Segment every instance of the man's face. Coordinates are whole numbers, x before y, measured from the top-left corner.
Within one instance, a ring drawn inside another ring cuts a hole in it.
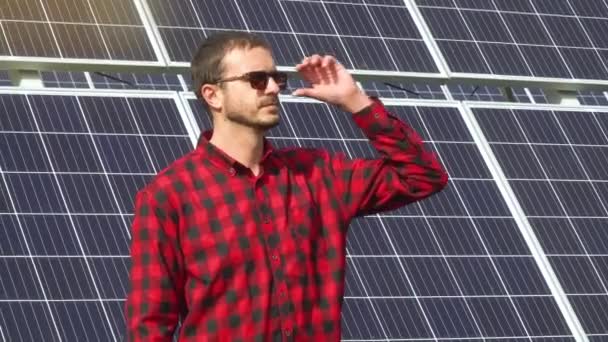
[[[265,131],[280,124],[278,92],[281,90],[273,78],[269,78],[266,88],[262,90],[254,89],[247,80],[239,80],[222,83],[223,101],[222,105],[225,118],[235,123],[260,130]],[[228,78],[254,71],[275,71],[276,69],[271,53],[263,48],[258,47],[249,49],[234,49],[227,54],[223,60],[224,72],[221,78]]]

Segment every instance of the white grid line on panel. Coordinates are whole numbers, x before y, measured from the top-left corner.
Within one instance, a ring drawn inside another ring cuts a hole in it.
[[[599,52],[599,49],[587,31],[586,27],[583,24],[580,16],[575,16],[575,18],[579,24],[587,39],[591,45],[593,50],[595,51],[596,55],[599,59],[604,69],[604,71],[608,71],[608,68],[604,59]],[[575,13],[575,11],[571,3],[570,4],[570,0],[566,0],[569,6],[573,13]]]
[[[95,279],[92,268],[88,261],[85,260],[85,264],[92,284],[100,302],[102,298],[100,289]],[[56,174],[54,178],[60,196],[67,213],[70,213],[69,205],[61,183]],[[80,250],[83,255],[86,253],[84,247],[76,229],[76,225],[71,216],[68,215],[69,220]],[[114,340],[117,340],[109,315],[105,306],[101,305],[102,311],[108,324],[108,328]],[[26,99],[32,119],[37,130],[41,132],[40,127],[36,118],[34,112],[29,96]],[[51,169],[53,171],[55,170],[51,156],[44,140],[41,135],[42,145]]]
[[[463,103],[462,115],[479,148],[486,163],[499,186],[499,189],[515,219],[520,230],[529,248],[532,252],[538,266],[550,290],[553,295],[568,326],[578,342],[588,342],[588,339],[583,328],[574,311],[572,305],[568,299],[563,288],[540,243],[513,191],[502,170],[472,111],[473,107]]]
[[[43,0],[39,0],[40,4],[40,8],[42,8],[46,21],[45,23],[48,24],[48,28],[54,41],[56,47],[59,54],[60,58],[63,58],[63,52],[58,41],[52,26],[50,23],[51,22],[49,17],[45,6],[44,5]],[[7,40],[7,45],[11,45],[8,42]]]
[[[25,230],[24,226],[20,219],[16,217],[16,221],[19,228],[20,234],[24,242],[31,264],[36,280],[41,292],[43,297],[43,301],[46,305],[51,320],[51,324],[60,342],[62,341],[61,336],[58,325],[56,321],[52,310],[50,304],[49,299],[46,292],[38,267],[34,261]],[[12,210],[16,212],[16,206],[5,175],[1,167],[0,169],[0,177],[2,178],[2,182],[5,186],[7,196],[11,205]]]
[[[562,200],[557,191],[551,182],[547,182],[557,200],[561,210],[565,215],[568,220],[573,231],[581,247],[582,247],[586,254],[588,254],[588,250],[579,234],[571,220],[572,216],[569,216],[565,205]],[[594,262],[589,257],[589,261],[593,268],[597,278],[606,292],[608,293],[608,288],[606,284],[603,280]],[[541,166],[541,170],[546,180],[549,178],[548,174],[542,162],[534,149],[531,149],[533,155],[537,162]],[[524,131],[520,122],[516,115],[512,112],[515,121],[519,127],[522,132]],[[525,136],[526,140],[529,140],[527,136]]]
[[[93,136],[89,136],[91,141],[97,157],[102,169],[102,173],[107,183],[108,188],[116,206],[118,215],[122,220],[125,229],[128,237],[130,237],[129,227],[129,223],[121,209],[119,201],[114,188],[111,180],[104,164],[103,158],[100,152],[96,142]],[[76,97],[75,99],[78,105],[81,116],[89,134],[93,133],[92,132],[87,119],[79,97]],[[85,254],[84,249],[82,249],[82,253]],[[76,229],[74,234],[77,234]],[[80,244],[80,239],[78,239],[78,240]],[[118,270],[115,271],[118,273]]]
[[[87,0],[87,4],[90,10],[94,21],[94,25],[96,28],[101,38],[102,43],[108,55],[108,58],[111,59],[111,53],[102,30],[101,31],[101,26],[98,21],[94,10],[91,3],[91,0]],[[81,41],[80,43],[81,47],[83,45]]]

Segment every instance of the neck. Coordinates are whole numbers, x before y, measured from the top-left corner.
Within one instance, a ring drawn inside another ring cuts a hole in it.
[[[259,168],[259,164],[263,155],[264,141],[264,137],[263,132],[245,126],[230,124],[223,124],[219,125],[214,125],[213,135],[209,142],[220,149],[238,162],[251,169],[256,175]]]

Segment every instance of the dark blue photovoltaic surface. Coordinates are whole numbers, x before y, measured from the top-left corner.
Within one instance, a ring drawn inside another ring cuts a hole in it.
[[[12,341],[106,341],[121,340],[124,332],[124,299],[127,289],[129,234],[134,195],[152,176],[174,160],[192,149],[192,144],[173,98],[130,97],[121,96],[103,97],[89,96],[1,94],[0,107],[4,115],[0,121],[0,270],[4,276],[0,279],[0,320],[3,336]]]
[[[608,242],[608,195],[608,172],[605,167],[608,163],[608,112],[581,111],[521,110],[474,108],[474,112],[503,170],[546,254],[579,319],[587,333],[608,336],[606,302],[608,298]]]
[[[452,72],[503,75],[604,80],[608,78],[608,64],[606,60],[608,53],[608,43],[605,33],[608,26],[608,4],[601,1],[571,1],[565,0],[555,1],[523,0],[519,1],[415,0],[418,6]]]
[[[0,15],[0,25],[4,34],[0,36],[0,60],[2,56],[21,57],[44,57],[133,61],[158,61],[141,19],[133,1],[111,0],[63,0],[59,1],[5,0]]]
[[[175,1],[149,0],[148,2],[171,60],[175,62],[190,62],[194,52],[205,37],[221,30],[247,30],[260,34],[272,44],[277,64],[283,66],[294,66],[306,55],[317,53],[327,53],[335,55],[346,67],[354,69],[427,72],[434,73],[439,72],[403,1],[353,1],[321,2],[317,1],[241,0],[236,1],[208,0],[204,2],[179,0]]]

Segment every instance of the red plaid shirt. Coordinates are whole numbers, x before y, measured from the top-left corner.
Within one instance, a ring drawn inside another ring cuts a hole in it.
[[[373,104],[352,117],[382,156],[377,159],[347,159],[340,155],[331,155],[322,150],[308,149],[274,150],[266,140],[261,174],[257,176],[208,142],[210,131],[200,141],[197,148],[163,171],[136,196],[135,216],[132,227],[130,289],[126,304],[127,335],[131,341],[169,341],[180,321],[179,341],[264,341],[273,340],[338,341],[341,335],[341,312],[344,288],[346,232],[350,222],[355,216],[393,209],[424,198],[445,188],[448,177],[433,154],[424,150],[421,138],[409,126],[390,115],[378,100]]]

